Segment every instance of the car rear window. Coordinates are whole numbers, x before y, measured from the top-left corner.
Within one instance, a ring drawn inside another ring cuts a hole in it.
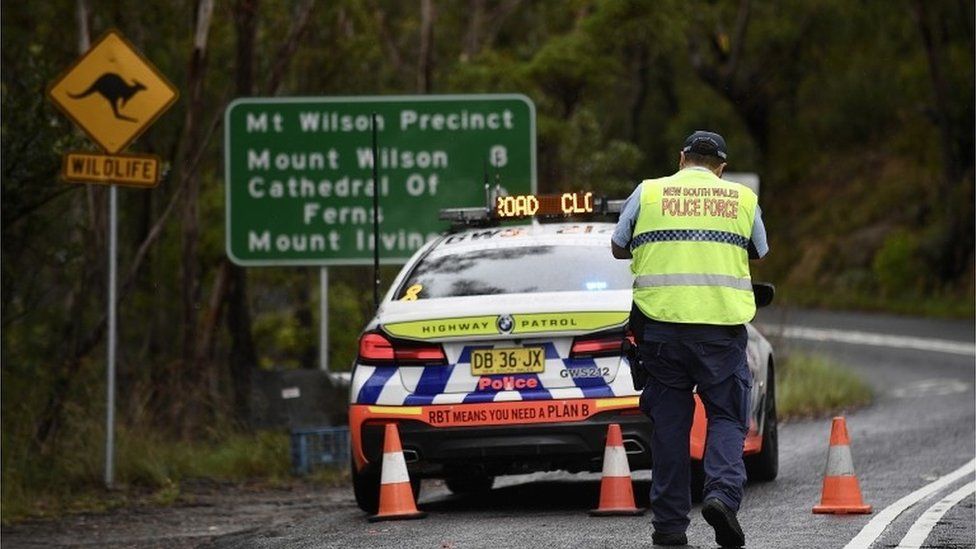
[[[613,259],[608,246],[568,246],[540,245],[472,250],[454,254],[428,256],[418,263],[402,285],[397,299],[416,297],[422,299],[464,296],[573,291],[592,291],[626,289],[632,286],[633,278],[629,269],[629,262]]]

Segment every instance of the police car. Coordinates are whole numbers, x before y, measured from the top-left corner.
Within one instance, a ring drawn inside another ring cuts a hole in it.
[[[508,197],[490,214],[484,207],[447,212],[446,217],[470,226],[449,232],[424,246],[403,267],[359,340],[359,351],[351,378],[349,414],[353,484],[358,506],[371,514],[377,510],[384,426],[396,422],[416,496],[422,478],[442,478],[455,494],[489,490],[496,476],[553,470],[600,471],[608,424],[620,424],[631,469],[650,469],[650,423],[641,413],[622,343],[627,336],[633,278],[627,261],[613,260],[609,246],[614,223],[574,219],[555,223],[497,224],[498,217],[543,211],[554,199],[558,210],[574,212],[600,210],[589,193],[567,193],[559,197]],[[767,340],[749,324],[748,361],[753,378],[751,424],[744,449],[750,480],[772,480],[778,472],[777,434],[772,347]],[[698,398],[691,438],[692,476],[700,493],[706,417]]]

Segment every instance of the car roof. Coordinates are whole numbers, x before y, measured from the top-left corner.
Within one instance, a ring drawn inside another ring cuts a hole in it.
[[[449,255],[478,250],[513,247],[534,246],[602,246],[609,248],[610,237],[616,225],[606,222],[585,222],[537,223],[468,229],[447,235],[434,246],[428,255],[435,256]]]

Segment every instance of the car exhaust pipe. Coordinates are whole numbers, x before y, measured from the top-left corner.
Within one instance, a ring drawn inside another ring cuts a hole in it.
[[[630,438],[624,438],[623,441],[625,452],[628,455],[632,455],[645,453],[645,449],[641,442],[636,439]]]
[[[404,448],[402,451],[404,457],[405,463],[413,463],[418,462],[420,458],[419,454],[416,450]]]

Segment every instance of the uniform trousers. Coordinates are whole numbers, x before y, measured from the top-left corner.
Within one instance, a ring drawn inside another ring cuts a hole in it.
[[[693,387],[701,399],[707,416],[707,431],[704,452],[704,499],[717,498],[734,511],[739,511],[746,475],[742,454],[749,423],[751,380],[746,358],[747,333],[744,325],[730,326],[666,323],[645,318],[635,307],[632,317],[632,327],[642,336],[639,346],[641,363],[650,377],[640,398],[641,411],[653,422],[651,449],[653,468],[650,498],[654,529],[663,533],[686,532],[691,508],[690,479],[690,433],[694,412]]]

